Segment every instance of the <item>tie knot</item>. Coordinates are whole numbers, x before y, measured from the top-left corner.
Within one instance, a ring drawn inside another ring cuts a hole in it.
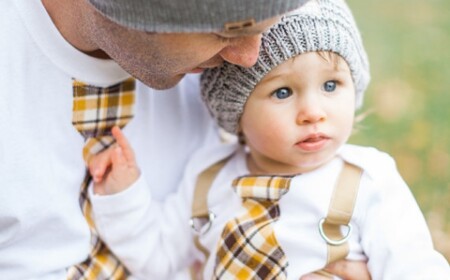
[[[290,185],[291,179],[295,176],[243,176],[235,179],[232,184],[235,189],[236,193],[242,198],[250,198],[263,201],[276,201],[280,199],[282,195],[288,192]]]
[[[135,87],[135,78],[130,78],[126,80],[108,87],[99,87],[90,85],[77,80],[73,81],[73,124],[78,131],[82,134],[86,141],[83,151],[83,157],[86,163],[90,160],[91,156],[105,149],[114,143],[114,139],[111,135],[111,129],[115,126],[122,128],[133,118],[133,107],[135,99],[134,93]]]

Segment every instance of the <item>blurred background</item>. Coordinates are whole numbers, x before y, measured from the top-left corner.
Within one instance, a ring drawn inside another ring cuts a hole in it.
[[[421,208],[431,230],[435,246],[450,261],[450,78],[450,0],[371,0],[365,1],[347,0],[361,31],[371,66],[372,81],[365,96],[364,107],[358,113],[368,113],[359,130],[351,139],[351,143],[374,146],[391,154],[397,162],[400,173],[409,185]]]

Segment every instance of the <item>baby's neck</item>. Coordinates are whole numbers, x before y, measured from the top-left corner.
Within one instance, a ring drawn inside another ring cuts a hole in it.
[[[265,168],[264,166],[258,165],[257,160],[256,162],[249,152],[246,157],[247,170],[248,169],[250,173],[250,174],[257,175],[281,175],[283,176],[294,175],[302,173],[297,170],[296,171],[293,167],[292,169],[286,168]]]
[[[255,160],[251,153],[246,153],[246,163],[248,171],[253,175],[271,175],[290,176],[305,173],[311,172],[318,169],[323,166],[330,162],[334,158],[334,156],[322,164],[318,166],[310,167],[303,167],[303,168],[295,166],[282,165],[278,165],[266,166],[258,164],[257,160]]]

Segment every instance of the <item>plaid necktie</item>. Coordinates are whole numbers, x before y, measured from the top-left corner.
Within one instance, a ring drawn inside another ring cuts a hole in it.
[[[83,158],[87,164],[91,156],[107,148],[115,142],[111,134],[111,130],[113,126],[123,127],[133,118],[133,112],[135,80],[131,78],[121,83],[106,88],[91,86],[79,81],[74,80],[73,85],[73,124],[86,140],[83,150]],[[109,249],[98,236],[92,216],[92,208],[91,203],[88,198],[87,189],[92,178],[87,170],[86,175],[81,187],[80,200],[80,205],[91,230],[91,251],[87,260],[68,269],[68,279],[81,279],[85,280],[98,279],[108,279],[112,280],[125,279],[130,275],[125,267]]]
[[[221,236],[218,246],[214,271],[214,279],[286,279],[288,262],[284,252],[279,245],[275,237],[272,225],[280,216],[280,210],[278,205],[278,201],[289,189],[291,177],[267,176],[262,176],[254,177],[244,176],[234,180],[233,185],[237,193],[243,200],[243,205],[247,210],[245,214],[230,221],[226,224]]]

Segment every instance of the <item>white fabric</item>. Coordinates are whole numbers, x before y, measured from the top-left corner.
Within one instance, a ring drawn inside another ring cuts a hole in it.
[[[90,233],[79,206],[79,189],[85,174],[85,168],[81,153],[84,140],[72,125],[72,77],[99,86],[112,85],[128,77],[127,73],[112,61],[92,58],[78,51],[65,41],[54,26],[39,0],[1,0],[0,5],[0,165],[0,278],[9,280],[20,279],[65,279],[66,268],[85,259],[89,251]],[[153,197],[159,201],[175,191],[187,161],[194,150],[203,144],[207,130],[212,128],[212,122],[201,104],[198,94],[198,76],[189,76],[177,87],[161,93],[138,83],[136,116],[124,131],[138,151],[137,158],[150,185]]]
[[[408,187],[399,175],[392,157],[373,148],[345,145],[334,160],[317,170],[294,177],[289,191],[280,201],[281,218],[275,224],[275,234],[289,261],[288,273],[289,279],[299,279],[301,275],[324,268],[327,253],[326,244],[319,234],[318,221],[327,214],[332,191],[344,160],[361,167],[364,171],[352,220],[353,232],[349,242],[350,246],[349,260],[368,260],[368,267],[373,279],[450,279],[450,268],[444,257],[433,249],[432,241],[423,216]],[[99,231],[114,251],[124,258],[131,269],[143,279],[168,279],[165,274],[186,265],[195,250],[191,242],[188,222],[196,176],[203,169],[234,151],[235,145],[225,145],[221,148],[208,148],[200,151],[189,165],[179,193],[170,198],[165,204],[152,201],[152,195],[148,185],[142,177],[125,192],[110,197],[91,195],[94,203],[94,213],[101,222]],[[200,239],[201,243],[212,252],[204,271],[204,279],[210,279],[215,261],[216,246],[225,223],[243,210],[240,198],[232,191],[231,183],[234,178],[248,173],[245,161],[245,152],[241,149],[219,173],[208,194],[209,208],[216,216],[211,229]],[[118,206],[111,209],[111,205]]]

